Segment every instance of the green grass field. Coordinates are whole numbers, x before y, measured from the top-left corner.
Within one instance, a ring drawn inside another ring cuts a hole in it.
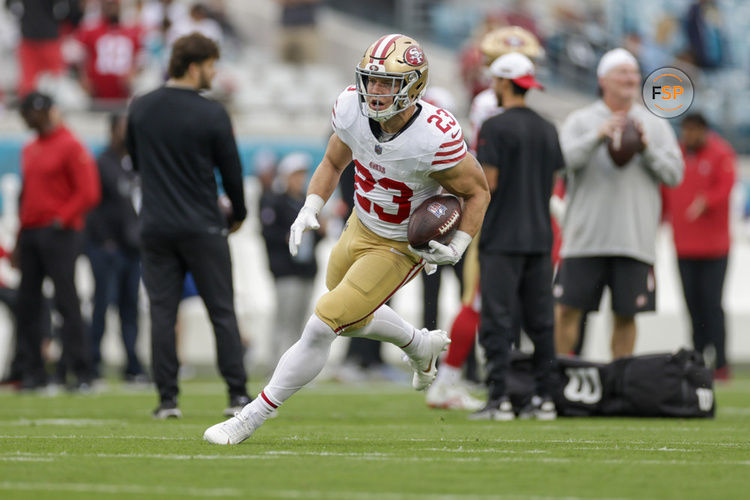
[[[266,423],[249,441],[234,447],[213,446],[201,440],[203,429],[219,420],[226,400],[219,382],[183,382],[181,401],[183,420],[155,421],[149,416],[157,398],[152,391],[131,392],[115,387],[102,394],[45,396],[0,393],[0,499],[200,498],[393,500],[398,499],[621,499],[750,498],[750,377],[743,376],[717,389],[718,415],[714,420],[585,418],[552,421],[472,422],[465,413],[429,410],[422,395],[397,385],[379,384],[356,386],[322,384],[301,391],[282,408],[279,417]]]

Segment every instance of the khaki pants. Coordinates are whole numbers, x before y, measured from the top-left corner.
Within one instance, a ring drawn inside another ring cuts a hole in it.
[[[382,238],[365,227],[353,213],[350,217],[345,229],[330,255],[326,279],[326,285],[329,291],[320,298],[316,306],[315,313],[339,335],[345,330],[364,327],[372,318],[372,313],[388,300],[397,290],[416,276],[423,267],[423,262],[408,250],[408,243]]]

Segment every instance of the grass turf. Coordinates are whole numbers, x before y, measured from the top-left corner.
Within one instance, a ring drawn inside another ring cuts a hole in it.
[[[619,499],[750,498],[750,378],[746,375],[717,388],[718,415],[714,420],[583,418],[551,421],[477,422],[466,420],[466,413],[429,410],[422,395],[397,385],[375,384],[352,386],[321,384],[301,391],[282,408],[279,417],[266,423],[252,438],[239,446],[221,447],[201,441],[203,429],[219,420],[226,401],[222,385],[216,382],[183,382],[180,404],[185,416],[182,420],[155,421],[149,416],[157,398],[152,391],[132,392],[116,387],[101,394],[45,396],[0,393],[0,499],[205,498],[388,500],[403,499]]]

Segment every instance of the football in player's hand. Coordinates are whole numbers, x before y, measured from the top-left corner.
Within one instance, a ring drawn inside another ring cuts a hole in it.
[[[643,145],[640,132],[634,121],[630,118],[628,118],[622,130],[616,131],[612,138],[608,139],[607,144],[607,150],[615,165],[619,167],[625,166],[633,157],[637,153],[643,149]]]
[[[443,244],[450,242],[461,221],[461,205],[459,199],[452,195],[436,195],[426,200],[416,208],[409,218],[407,233],[409,243],[414,249],[429,249],[429,241],[434,240]]]

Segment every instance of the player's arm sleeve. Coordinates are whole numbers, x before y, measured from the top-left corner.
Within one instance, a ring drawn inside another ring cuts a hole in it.
[[[586,126],[585,117],[578,113],[574,113],[565,120],[561,129],[560,136],[560,144],[565,163],[568,169],[573,170],[577,170],[586,167],[595,151],[601,142],[597,129]]]
[[[67,227],[72,225],[74,219],[84,214],[99,203],[101,196],[101,186],[98,169],[93,158],[81,144],[77,142],[69,147],[66,160],[66,166],[73,190],[68,200],[61,206],[59,211],[63,224]]]
[[[645,165],[656,177],[661,182],[669,186],[676,186],[682,181],[684,170],[684,161],[674,132],[666,120],[658,120],[657,125],[649,131],[648,144],[646,148],[642,153]]]
[[[431,171],[436,171],[445,170],[453,167],[457,165],[467,156],[468,150],[461,127],[457,123],[442,136],[441,142],[434,155],[431,162]]]
[[[229,116],[223,107],[219,106],[219,112],[216,120],[212,148],[213,159],[221,174],[224,191],[232,203],[233,219],[238,222],[242,221],[246,218],[247,212],[244,195],[242,168],[231,122]]]
[[[342,141],[346,143],[349,136],[347,130],[355,120],[359,110],[359,98],[356,91],[356,87],[350,86],[340,93],[333,106],[331,114],[331,125],[334,132]]]

